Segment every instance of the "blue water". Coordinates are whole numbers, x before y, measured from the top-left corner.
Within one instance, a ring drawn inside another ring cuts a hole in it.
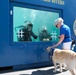
[[[52,41],[58,41],[58,38],[55,38],[59,35],[59,31],[54,25],[55,18],[56,20],[59,16],[59,13],[44,11],[31,9],[19,7],[14,7],[13,10],[13,41],[16,42],[17,42],[17,34],[16,34],[19,29],[15,30],[15,27],[19,26],[24,25],[24,21],[30,21],[33,25],[33,32],[37,35],[38,35],[40,30],[41,30],[42,27],[46,27],[48,31],[51,35],[52,37]],[[39,38],[36,39],[36,40],[32,38],[32,42],[33,41],[39,42]]]

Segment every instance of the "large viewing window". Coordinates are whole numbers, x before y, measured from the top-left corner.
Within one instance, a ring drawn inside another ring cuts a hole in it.
[[[59,35],[59,31],[54,25],[55,18],[56,20],[59,16],[59,13],[57,12],[52,12],[43,10],[39,10],[28,8],[26,8],[14,6],[13,9],[13,42],[42,42],[40,41],[44,42],[53,41],[58,41],[57,35],[58,36]]]

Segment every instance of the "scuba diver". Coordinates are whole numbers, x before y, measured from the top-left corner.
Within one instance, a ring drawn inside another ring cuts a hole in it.
[[[33,24],[29,21],[25,21],[24,24],[26,25],[22,26],[19,26],[15,28],[21,27],[21,28],[17,33],[18,42],[19,41],[32,41],[31,35],[34,39],[37,39],[37,34],[36,36],[32,30],[33,28]]]
[[[47,41],[45,42],[52,40],[52,38],[50,34],[50,32],[49,34],[46,27],[43,27],[39,33],[39,40],[42,41]]]

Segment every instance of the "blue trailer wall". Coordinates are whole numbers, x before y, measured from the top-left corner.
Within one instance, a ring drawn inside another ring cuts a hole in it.
[[[31,67],[33,68],[35,64],[36,67],[41,66],[47,66],[51,64],[53,62],[51,61],[50,63],[48,56],[48,52],[47,54],[46,48],[50,45],[52,45],[56,43],[58,41],[46,42],[21,42],[23,43],[19,42],[13,42],[13,15],[10,14],[13,12],[13,7],[16,6],[26,8],[28,8],[40,10],[52,12],[57,12],[59,13],[59,17],[62,17],[64,19],[64,23],[68,25],[71,29],[72,35],[72,39],[76,40],[76,35],[74,33],[73,29],[73,25],[76,19],[76,1],[74,0],[68,0],[70,1],[66,0],[28,0],[30,1],[26,0],[5,0],[0,1],[0,18],[1,16],[0,23],[0,67],[14,66],[21,65],[27,65],[25,66],[26,68]],[[76,47],[75,46],[74,51],[76,51]],[[60,49],[61,44],[59,47]]]

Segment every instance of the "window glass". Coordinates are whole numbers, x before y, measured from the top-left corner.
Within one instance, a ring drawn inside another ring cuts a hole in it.
[[[54,25],[55,18],[56,20],[59,16],[59,13],[47,11],[33,9],[27,8],[18,7],[14,6],[13,9],[13,42],[30,42],[28,41],[35,42],[39,42],[44,41],[42,42],[54,41],[58,41],[57,35],[58,36],[59,35],[59,31]]]

